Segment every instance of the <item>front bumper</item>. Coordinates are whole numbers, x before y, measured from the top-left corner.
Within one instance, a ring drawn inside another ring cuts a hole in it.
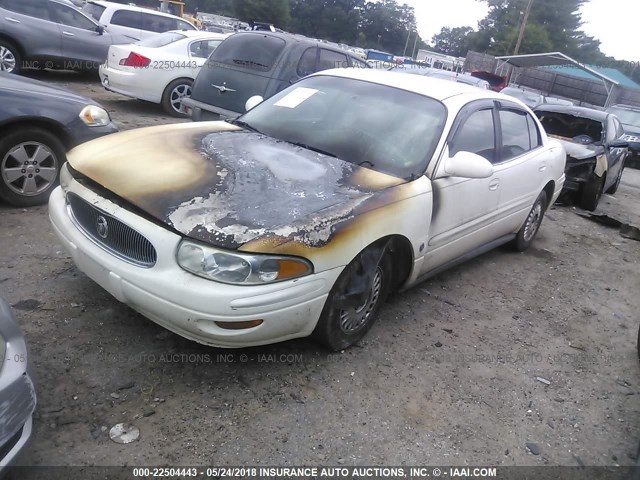
[[[564,184],[563,190],[566,192],[577,192],[593,177],[596,165],[596,158],[590,158],[582,160],[578,160],[568,157],[565,169],[566,178]]]
[[[234,119],[241,115],[240,113],[224,109],[202,102],[195,100],[192,98],[186,98],[181,101],[183,106],[193,121],[215,121],[223,119]]]
[[[6,351],[0,374],[0,404],[2,408],[0,412],[0,474],[6,467],[15,462],[16,458],[27,443],[32,433],[32,417],[36,404],[36,398],[35,389],[30,374],[30,368],[26,344],[15,319],[6,303],[0,300],[0,332],[6,343]]]
[[[255,286],[237,286],[218,283],[194,275],[183,270],[176,262],[176,253],[182,237],[135,214],[98,195],[73,179],[67,189],[103,211],[132,227],[151,241],[157,252],[157,262],[152,268],[142,268],[128,263],[111,254],[88,238],[75,224],[68,211],[65,194],[60,187],[53,191],[49,201],[50,220],[56,233],[79,269],[119,300],[160,325],[182,336],[200,343],[217,347],[234,348],[268,344],[310,335],[317,323],[329,292],[343,268],[336,268],[298,279],[275,284]],[[219,327],[215,322],[245,322],[259,319],[264,321],[260,326],[242,330],[229,330]]]

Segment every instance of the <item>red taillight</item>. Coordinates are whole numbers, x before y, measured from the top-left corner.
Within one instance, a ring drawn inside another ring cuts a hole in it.
[[[138,67],[147,67],[151,63],[151,59],[139,54],[135,53],[136,52],[131,52],[128,57],[119,61],[119,65],[123,66]]]

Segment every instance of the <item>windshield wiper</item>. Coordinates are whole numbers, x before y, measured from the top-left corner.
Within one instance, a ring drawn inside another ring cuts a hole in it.
[[[301,142],[293,142],[289,141],[286,143],[289,143],[295,146],[301,147],[330,157],[337,158],[338,158],[337,155],[336,155],[332,153],[315,147]]]
[[[233,120],[229,120],[226,122],[240,127],[247,130],[260,134],[263,134],[259,130],[252,126],[248,123],[242,120],[234,119]]]

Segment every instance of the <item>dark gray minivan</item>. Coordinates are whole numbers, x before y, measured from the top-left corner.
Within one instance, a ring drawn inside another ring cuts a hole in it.
[[[182,105],[194,121],[213,120],[223,117],[233,118],[245,112],[245,105],[248,99],[254,96],[268,98],[304,77],[321,70],[346,67],[370,68],[363,60],[354,57],[341,48],[302,36],[282,33],[258,31],[236,33],[228,38],[214,51],[200,71],[193,85],[191,97],[183,99]]]

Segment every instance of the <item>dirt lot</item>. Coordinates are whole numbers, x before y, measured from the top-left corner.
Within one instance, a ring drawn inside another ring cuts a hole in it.
[[[640,306],[640,242],[622,238],[617,232],[579,217],[575,208],[557,205],[548,213],[533,249],[521,255],[499,248],[391,299],[380,320],[358,347],[332,355],[306,340],[236,352],[203,347],[172,334],[119,303],[76,269],[52,232],[45,207],[18,210],[0,204],[0,294],[13,305],[31,349],[39,395],[33,442],[24,462],[45,465],[197,464],[202,465],[404,464],[455,465],[633,465],[640,435],[640,369],[636,347]],[[32,75],[93,97],[107,107],[121,130],[176,121],[162,115],[159,107],[105,92],[97,81],[74,74],[40,72]],[[604,197],[600,210],[640,227],[640,171],[626,170],[618,195]],[[105,430],[120,422],[132,422],[141,429],[140,441],[126,445],[113,444]],[[526,443],[536,444],[539,455],[528,452]]]

